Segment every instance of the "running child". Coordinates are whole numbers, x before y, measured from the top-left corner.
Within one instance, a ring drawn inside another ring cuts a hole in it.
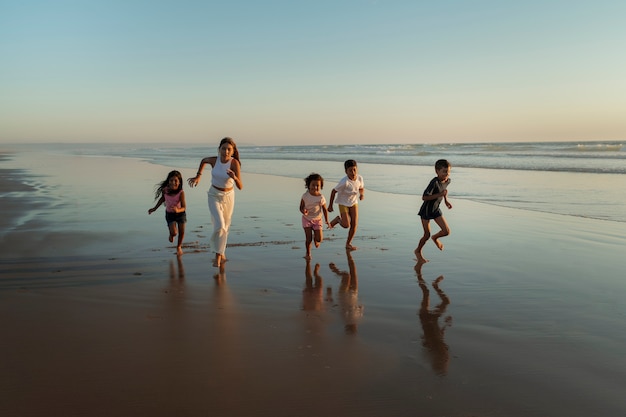
[[[325,198],[321,193],[324,183],[322,176],[316,173],[313,173],[304,179],[307,190],[301,197],[300,206],[300,211],[302,214],[302,224],[305,234],[305,242],[306,250],[305,259],[311,260],[311,246],[314,241],[315,248],[319,247],[323,239],[323,235],[322,214],[326,224],[330,227],[328,219],[328,212]]]
[[[450,229],[440,209],[442,199],[449,210],[453,208],[447,197],[447,187],[451,181],[450,175],[451,165],[446,159],[440,159],[435,164],[435,169],[437,176],[432,179],[423,193],[422,198],[423,202],[418,214],[420,217],[424,233],[415,251],[418,262],[429,262],[424,256],[422,252],[423,248],[431,236],[430,231],[430,220],[434,220],[441,230],[431,237],[438,249],[443,250],[444,246],[439,239],[450,234]]]
[[[346,250],[354,250],[358,249],[352,243],[358,224],[358,201],[364,199],[364,181],[362,176],[358,174],[357,162],[354,160],[347,160],[343,163],[346,175],[333,189],[331,193],[328,211],[333,213],[333,205],[336,196],[340,215],[334,218],[329,225],[332,229],[335,225],[339,224],[344,228],[349,228],[348,235],[346,242]]]
[[[178,234],[177,248],[176,255],[183,255],[182,246],[185,231],[186,215],[186,204],[185,195],[183,189],[183,181],[181,173],[175,170],[170,172],[165,180],[156,186],[155,195],[156,205],[148,210],[148,214],[151,214],[159,208],[161,204],[165,203],[166,210],[165,215],[166,220],[169,230],[169,241],[173,242],[176,235]]]

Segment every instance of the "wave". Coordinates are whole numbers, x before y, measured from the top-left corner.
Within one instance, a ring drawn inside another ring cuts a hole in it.
[[[442,158],[448,159],[454,167],[532,171],[626,174],[626,150],[622,142],[523,142],[501,143],[381,144],[301,145],[261,146],[248,145],[239,147],[242,160],[251,159],[261,160],[326,161],[341,162],[349,158],[364,163],[388,165],[433,166],[435,161]],[[99,144],[101,145],[76,146],[73,152],[83,154],[102,154],[114,156],[133,157],[148,160],[157,163],[182,167],[196,164],[198,155],[207,156],[215,153],[213,148],[196,144],[190,145],[178,144],[174,145],[160,144]]]
[[[607,144],[599,143],[597,144],[578,144],[575,149],[575,151],[584,152],[619,152],[623,149],[623,144],[619,143],[620,144]]]

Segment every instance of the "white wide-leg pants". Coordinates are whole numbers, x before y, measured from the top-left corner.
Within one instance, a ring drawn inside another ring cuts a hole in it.
[[[214,252],[224,255],[226,247],[229,230],[231,224],[231,220],[234,208],[235,196],[234,190],[226,192],[218,190],[212,186],[208,192],[208,205],[211,215],[213,226],[213,233],[210,241]]]

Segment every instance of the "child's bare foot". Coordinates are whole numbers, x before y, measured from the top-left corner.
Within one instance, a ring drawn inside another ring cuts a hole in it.
[[[430,261],[425,258],[424,258],[421,252],[416,249],[414,252],[415,255],[417,260],[420,264],[429,262]]]
[[[353,251],[358,249],[357,247],[350,244],[347,244],[346,246],[346,250]]]
[[[183,251],[181,246],[179,246],[178,245],[176,254],[179,256],[183,254]]]
[[[175,235],[170,234],[169,237],[169,242],[173,242]]]
[[[312,259],[311,255],[310,254],[306,254],[304,257],[304,259],[308,261]]]
[[[318,241],[314,241],[315,247],[318,248],[320,247],[320,242]]]
[[[435,244],[439,249],[443,251],[444,249],[444,245],[437,239],[433,237],[432,239]]]

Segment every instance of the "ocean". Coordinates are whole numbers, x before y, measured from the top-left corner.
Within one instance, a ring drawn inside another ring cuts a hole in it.
[[[444,158],[450,161],[452,166],[449,196],[452,202],[456,198],[520,209],[620,222],[626,222],[626,149],[622,142],[609,141],[605,142],[570,142],[419,144],[259,146],[243,145],[239,147],[243,172],[269,174],[302,179],[311,172],[319,172],[326,180],[326,191],[344,175],[342,162],[346,159],[356,159],[368,189],[395,194],[416,195],[416,211],[420,202],[419,197],[430,179],[435,175],[434,164],[437,159]],[[182,144],[73,144],[35,145],[52,151],[79,155],[136,158],[182,170],[184,175],[193,175],[202,157],[216,155],[218,140],[214,145]],[[280,192],[268,184],[268,193]]]

